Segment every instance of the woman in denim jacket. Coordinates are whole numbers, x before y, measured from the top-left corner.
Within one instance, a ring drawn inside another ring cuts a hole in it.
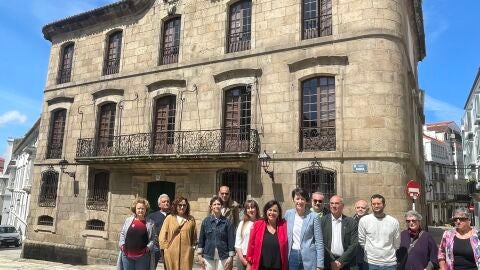
[[[214,196],[210,201],[210,209],[212,214],[204,219],[201,226],[198,247],[198,259],[201,266],[207,270],[228,270],[232,269],[234,252],[234,231],[231,222],[221,214],[222,201],[219,196]]]

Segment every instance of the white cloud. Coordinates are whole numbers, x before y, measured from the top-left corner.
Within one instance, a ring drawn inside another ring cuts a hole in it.
[[[14,111],[9,111],[5,113],[0,115],[0,126],[2,126],[9,123],[25,123],[27,120],[27,116],[19,112],[20,111],[12,110]]]
[[[452,120],[459,123],[464,112],[462,108],[453,105],[448,103],[432,97],[428,95],[425,95],[425,112],[429,112],[436,118],[432,120],[436,121],[447,120]]]

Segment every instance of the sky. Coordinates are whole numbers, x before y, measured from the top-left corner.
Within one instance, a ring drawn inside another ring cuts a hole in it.
[[[49,57],[50,42],[44,39],[41,30],[44,25],[57,20],[114,2],[116,0],[22,0],[10,1],[2,0],[0,4],[0,36],[5,40],[0,43],[0,156],[6,156],[7,138],[20,138],[31,128],[40,115]],[[480,0],[423,0],[423,8],[425,28],[427,57],[418,65],[420,89],[425,90],[425,114],[427,123],[454,119],[459,125],[463,112],[463,108],[480,65],[480,30],[477,17],[480,12]]]

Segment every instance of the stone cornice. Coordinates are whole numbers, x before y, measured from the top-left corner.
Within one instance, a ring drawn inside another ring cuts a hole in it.
[[[42,28],[42,32],[46,40],[52,41],[52,38],[56,35],[73,31],[87,28],[97,24],[112,20],[117,19],[139,13],[144,11],[152,5],[156,0],[124,0],[82,13],[57,21],[51,23],[46,25]]]
[[[261,69],[232,69],[234,70],[230,70],[222,72],[218,74],[213,75],[214,79],[216,83],[230,79],[236,78],[251,77],[259,77],[263,74]]]
[[[414,17],[416,26],[419,51],[419,56],[418,61],[422,61],[426,54],[425,36],[424,29],[423,17],[422,4],[422,0],[413,0]]]
[[[149,92],[162,88],[174,87],[179,88],[185,88],[186,86],[186,81],[184,80],[179,80],[172,79],[168,80],[162,80],[151,83],[147,85],[147,88]]]
[[[46,101],[49,106],[53,105],[54,104],[65,102],[69,103],[73,103],[75,98],[71,97],[59,96],[61,97],[56,97],[48,100]]]

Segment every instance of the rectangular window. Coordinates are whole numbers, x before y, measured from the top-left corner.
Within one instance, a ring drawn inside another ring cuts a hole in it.
[[[91,210],[106,211],[108,206],[109,179],[109,172],[100,172],[89,178],[88,189],[88,193],[86,205],[87,209]]]
[[[251,110],[251,94],[244,85],[226,91],[224,113],[224,151],[229,152],[249,152],[250,138]]]
[[[108,103],[101,106],[99,114],[98,126],[97,139],[97,150],[99,156],[110,156],[113,150],[114,136],[115,119],[116,109],[116,103]]]
[[[52,121],[50,130],[50,134],[49,142],[47,150],[47,159],[57,159],[61,158],[63,143],[65,126],[66,116],[66,109],[61,109],[54,112],[52,117]]]
[[[71,74],[73,58],[74,49],[74,45],[73,43],[64,47],[62,51],[57,78],[57,84],[66,83],[66,82],[70,82],[71,78]]]
[[[316,77],[302,82],[302,117],[300,131],[300,151],[333,151],[336,149],[335,114],[335,77]]]
[[[234,52],[246,50],[250,50],[251,32],[251,1],[250,0],[246,1],[240,1],[230,6],[229,32],[227,42],[228,40],[228,52]]]
[[[165,22],[164,27],[162,49],[161,53],[162,57],[161,64],[169,64],[178,62],[180,35],[181,21],[180,17],[177,17]]]
[[[122,31],[117,31],[109,36],[107,45],[105,58],[104,63],[103,75],[107,75],[114,74],[119,72],[120,61],[121,51],[122,35],[123,35]]]
[[[309,39],[323,36],[327,36],[332,34],[332,5],[331,0],[303,0],[303,12],[302,39]]]
[[[173,94],[169,96],[163,97],[156,100],[154,124],[154,153],[157,154],[173,153],[174,147],[175,123],[176,102],[176,98]]]

